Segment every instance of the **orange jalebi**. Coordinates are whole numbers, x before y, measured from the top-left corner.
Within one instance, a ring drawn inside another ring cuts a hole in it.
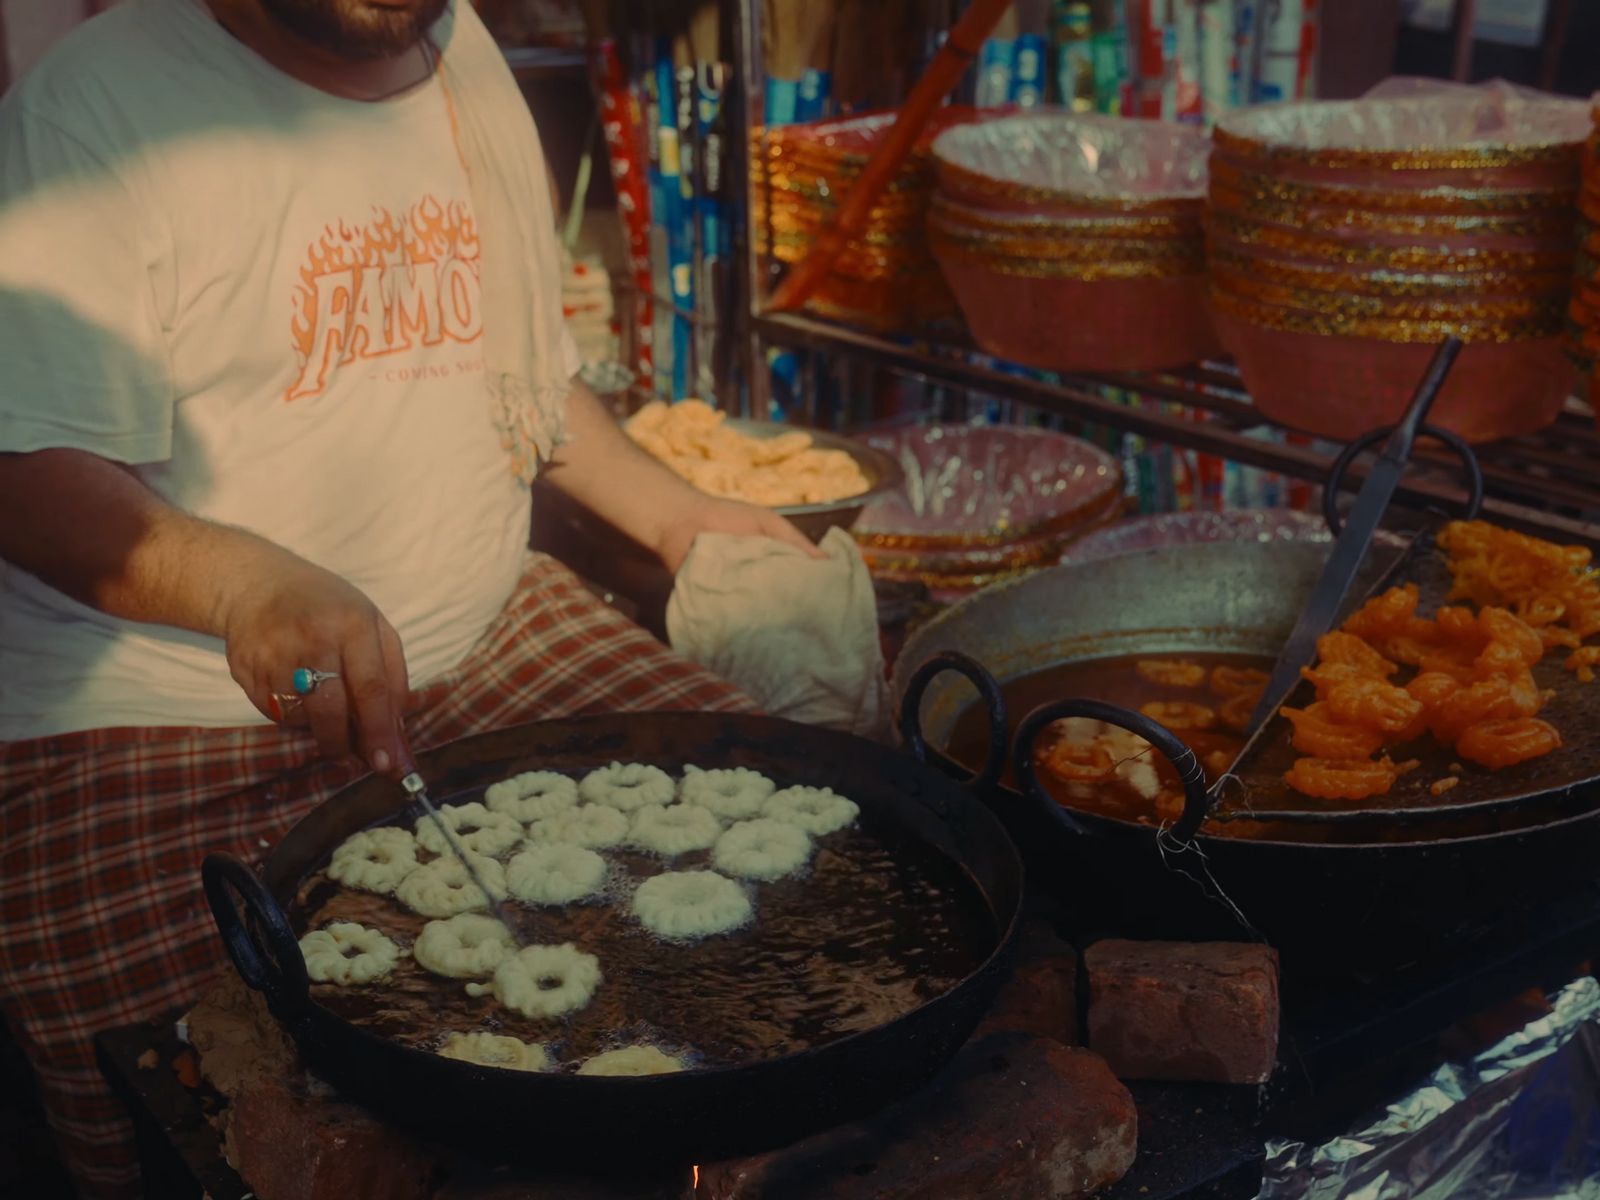
[[[1260,670],[1222,665],[1213,669],[1210,678],[1210,688],[1219,696],[1229,697],[1252,693],[1259,696],[1269,681],[1268,673]]]
[[[1197,688],[1205,683],[1207,675],[1205,668],[1200,664],[1185,660],[1169,660],[1147,659],[1136,662],[1136,671],[1147,680],[1165,686],[1185,688]]]
[[[1212,728],[1216,723],[1217,713],[1207,706],[1185,701],[1151,701],[1141,706],[1140,712],[1174,731],[1200,731]]]
[[[1530,673],[1552,645],[1574,648],[1564,665],[1586,683],[1595,679],[1600,648],[1578,645],[1600,629],[1600,579],[1585,548],[1559,546],[1476,522],[1455,522],[1438,539],[1448,555],[1456,587],[1451,596],[1479,606],[1443,605],[1430,620],[1416,616],[1420,592],[1414,584],[1392,589],[1369,601],[1338,630],[1319,640],[1319,663],[1302,673],[1315,685],[1318,701],[1304,709],[1282,710],[1294,726],[1293,745],[1307,755],[1284,776],[1291,786],[1312,796],[1348,799],[1383,794],[1402,771],[1387,760],[1369,761],[1383,747],[1404,744],[1427,731],[1478,765],[1498,769],[1551,752],[1561,745],[1558,731],[1535,716],[1549,699]],[[1402,687],[1390,681],[1401,664],[1418,670]]]
[[[1482,606],[1509,606],[1521,619],[1536,630],[1545,646],[1575,646],[1600,631],[1600,572],[1592,564],[1592,551],[1580,546],[1562,546],[1478,521],[1450,523],[1441,533],[1437,543],[1446,552],[1455,586],[1451,598],[1466,598]]]
[[[1280,710],[1294,727],[1293,746],[1305,754],[1324,759],[1365,759],[1376,753],[1383,745],[1383,735],[1373,730],[1340,723],[1330,713],[1326,704],[1320,701],[1302,709],[1286,707]]]
[[[1532,717],[1520,717],[1506,720],[1489,721],[1471,726],[1463,732],[1457,745],[1457,751],[1463,757],[1495,771],[1547,754],[1561,746],[1561,738],[1556,729],[1546,722]]]
[[[1399,773],[1394,764],[1386,757],[1376,762],[1365,759],[1338,760],[1312,757],[1298,759],[1286,774],[1286,781],[1295,789],[1309,795],[1333,799],[1357,800],[1388,793]]]

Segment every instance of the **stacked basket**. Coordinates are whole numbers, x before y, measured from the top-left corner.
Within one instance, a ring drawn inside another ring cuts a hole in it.
[[[949,602],[995,582],[1055,563],[1067,542],[1121,512],[1122,475],[1114,459],[1088,442],[1049,430],[1020,426],[971,426],[950,424],[882,431],[864,436],[864,442],[898,461],[904,481],[900,490],[873,499],[852,530],[874,579],[925,586],[937,602]]]
[[[1208,145],[1203,134],[1191,127],[1053,111],[1035,112],[946,131],[933,145],[940,186],[929,213],[929,239],[976,341],[992,355],[1051,370],[1143,370],[1177,366],[1216,352],[1215,337],[1206,311],[1202,223]]]
[[[935,181],[928,147],[941,130],[976,117],[974,110],[951,107],[940,111],[870,211],[863,234],[850,242],[808,304],[813,311],[882,331],[912,330],[954,319],[957,310],[928,249],[925,220]],[[755,130],[751,157],[760,175],[752,226],[759,251],[791,266],[804,258],[817,234],[832,217],[869,160],[874,144],[893,125],[894,113],[880,113],[821,123]]]
[[[1399,99],[1309,104],[1245,111],[1224,119],[1216,129],[1207,220],[1211,298],[1218,327],[1260,409],[1275,421],[1342,440],[1398,419],[1436,344],[1453,333],[1467,344],[1430,418],[1476,442],[1530,432],[1554,420],[1573,384],[1560,337],[1571,277],[1578,163],[1588,120],[1584,105],[1490,87]]]
[[[1569,308],[1569,335],[1572,354],[1586,380],[1590,399],[1596,410],[1596,419],[1600,422],[1600,102],[1593,110],[1594,128],[1583,152],[1579,231],[1580,239],[1572,297]]]

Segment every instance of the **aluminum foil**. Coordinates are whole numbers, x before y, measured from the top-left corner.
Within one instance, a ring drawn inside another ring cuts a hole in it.
[[[1262,1200],[1600,1200],[1600,983],[1585,977],[1565,987],[1554,1000],[1554,1010],[1468,1062],[1443,1066],[1417,1091],[1396,1102],[1362,1128],[1318,1147],[1283,1141],[1268,1143]]]
[[[934,158],[999,183],[1059,192],[1064,200],[1076,196],[1099,200],[1114,198],[1144,201],[1164,199],[1200,199],[1207,190],[1209,139],[1197,127],[1152,121],[1044,111],[946,130],[933,143]]]
[[[869,434],[861,440],[896,457],[905,475],[903,489],[869,503],[853,530],[869,546],[876,537],[909,537],[947,542],[951,548],[981,538],[1023,539],[1046,528],[1058,529],[1076,513],[1094,516],[1121,490],[1120,469],[1108,454],[1085,441],[1051,431],[1027,427],[944,424]]]

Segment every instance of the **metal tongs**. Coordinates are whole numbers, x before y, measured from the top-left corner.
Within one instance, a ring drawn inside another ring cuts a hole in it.
[[[1379,458],[1365,480],[1298,621],[1280,653],[1270,679],[1251,718],[1249,739],[1235,761],[1241,761],[1250,754],[1270,721],[1301,680],[1303,670],[1315,661],[1318,639],[1334,627],[1409,460],[1414,443],[1463,345],[1460,339],[1452,336],[1439,346],[1402,419],[1390,433]],[[1330,480],[1326,507],[1332,513],[1334,490],[1340,470]],[[1363,443],[1352,443],[1341,462],[1342,466]],[[1362,441],[1369,445],[1382,431]]]
[[[470,880],[484,895],[494,916],[506,929],[519,948],[526,944],[510,919],[502,900],[489,888],[455,833],[444,820],[428,795],[426,784],[419,773],[414,770],[401,779],[400,784],[408,794],[421,803],[428,817],[432,820],[451,850],[462,863]]]

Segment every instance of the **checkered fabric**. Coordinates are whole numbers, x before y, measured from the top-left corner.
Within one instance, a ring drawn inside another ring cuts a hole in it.
[[[139,1195],[131,1127],[97,1070],[91,1040],[93,1033],[189,1005],[226,960],[200,890],[199,863],[211,851],[228,851],[257,863],[298,819],[356,777],[351,768],[318,760],[309,734],[274,726],[223,729],[120,728],[0,745],[0,1007],[39,1075],[45,1106],[79,1186],[90,1197]],[[510,605],[462,665],[426,690],[408,728],[414,747],[424,749],[483,730],[536,720],[589,713],[664,710],[754,711],[754,704],[731,686],[676,655],[593,597],[574,576],[546,556],[534,555]]]

